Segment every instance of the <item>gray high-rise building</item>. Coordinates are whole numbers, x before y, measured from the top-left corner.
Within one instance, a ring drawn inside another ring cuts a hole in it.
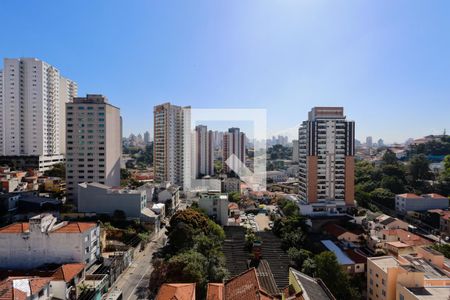
[[[146,131],[144,134],[144,143],[145,145],[149,145],[150,143],[150,135],[149,131]]]
[[[199,125],[195,127],[195,138],[194,145],[195,173],[197,178],[209,175],[209,176],[214,175],[214,135],[212,131],[207,129],[207,126],[203,125]]]
[[[241,132],[239,128],[234,128],[229,128],[228,132],[225,132],[223,136],[223,158],[222,156],[223,164],[223,170],[227,173],[231,171],[230,167],[226,163],[230,156],[234,154],[245,166],[246,160],[246,138],[245,133]]]
[[[354,156],[355,148],[354,144],[355,124],[353,121],[347,121],[342,107],[314,107],[309,113],[308,120],[303,122],[299,129],[299,181],[300,197],[309,203],[313,203],[323,201],[340,201],[346,205],[354,205]]]
[[[108,103],[107,98],[101,95],[91,95],[89,94],[85,97],[80,97],[74,98],[72,103],[66,103],[66,120],[67,124],[66,133],[66,179],[68,200],[77,201],[78,184],[84,182],[98,182],[110,186],[120,186],[121,135],[121,126],[120,109]]]
[[[299,141],[297,140],[292,140],[293,150],[292,157],[292,161],[294,162],[298,162],[299,160]]]

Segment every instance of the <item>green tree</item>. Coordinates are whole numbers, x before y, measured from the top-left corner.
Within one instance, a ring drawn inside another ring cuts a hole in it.
[[[433,243],[432,248],[442,253],[446,258],[450,259],[450,244],[434,244]]]
[[[290,260],[295,262],[297,268],[300,270],[302,269],[303,264],[305,261],[313,256],[311,252],[307,250],[303,249],[299,249],[294,247],[292,247],[288,249],[288,255],[290,259]]]
[[[239,192],[232,192],[228,194],[228,198],[229,202],[239,203],[241,200],[241,196]]]
[[[411,159],[408,167],[410,175],[411,175],[413,183],[420,180],[424,180],[431,179],[432,175],[429,168],[429,162],[424,154],[418,154],[420,155],[416,155]]]
[[[394,208],[395,206],[394,197],[395,199],[395,194],[388,190],[383,188],[378,188],[371,192],[370,193],[370,197],[371,201],[378,203],[382,205],[390,208]]]
[[[348,275],[342,269],[338,262],[336,257],[333,252],[325,251],[315,256],[314,260],[316,268],[315,271],[315,276],[323,280],[324,282],[336,298],[337,299],[359,299],[360,296],[357,290],[351,287]]]
[[[51,169],[44,172],[44,175],[51,177],[59,177],[64,179],[66,175],[66,167],[64,163],[60,163],[53,165],[53,167]]]
[[[291,216],[298,215],[299,211],[299,209],[297,205],[293,202],[288,200],[282,209],[284,215],[289,217]]]
[[[387,149],[384,154],[382,158],[383,165],[384,164],[389,165],[398,164],[398,161],[396,155],[391,150]]]
[[[381,181],[381,187],[390,191],[395,194],[399,194],[405,192],[405,187],[403,181],[398,178],[399,177],[389,176],[385,176]]]

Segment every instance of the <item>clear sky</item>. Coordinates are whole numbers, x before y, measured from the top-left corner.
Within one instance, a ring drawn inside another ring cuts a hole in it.
[[[312,106],[344,105],[347,116],[357,122],[357,138],[362,139],[369,135],[391,142],[450,130],[450,1],[379,0],[375,1],[225,0],[141,0],[114,1],[86,0],[66,1],[0,0],[1,35],[0,42],[0,57],[37,57],[59,68],[62,74],[78,82],[80,96],[89,93],[104,93],[112,104],[119,106],[124,120],[124,135],[151,130],[153,105],[168,101],[197,108],[266,108],[268,112],[268,126],[271,133],[293,132]]]

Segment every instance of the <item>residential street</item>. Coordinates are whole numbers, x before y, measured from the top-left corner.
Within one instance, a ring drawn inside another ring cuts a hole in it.
[[[150,275],[153,270],[151,263],[152,256],[155,251],[163,245],[166,237],[165,233],[166,231],[164,227],[153,240],[149,243],[144,251],[140,252],[130,266],[118,279],[111,289],[117,288],[122,290],[123,300],[148,299],[148,289],[147,291]]]

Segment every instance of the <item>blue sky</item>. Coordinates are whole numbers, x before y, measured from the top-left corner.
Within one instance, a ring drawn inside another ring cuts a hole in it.
[[[63,1],[1,0],[0,5],[0,18],[2,22],[0,57],[38,57],[59,68],[64,75],[79,82],[79,93],[104,93],[112,103],[120,107],[124,121],[124,134],[152,129],[152,106],[167,101],[196,108],[266,108],[268,112],[268,126],[271,133],[295,132],[295,128],[306,116],[312,106],[344,105],[347,116],[357,122],[357,139],[370,135],[393,142],[450,129],[450,1],[367,1],[233,0],[173,1],[161,0],[95,1],[89,0]]]

